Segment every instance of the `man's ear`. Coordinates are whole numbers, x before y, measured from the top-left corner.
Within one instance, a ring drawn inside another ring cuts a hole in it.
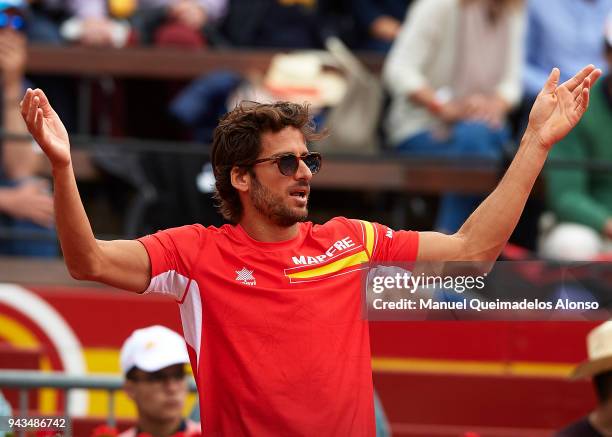
[[[240,192],[247,192],[250,186],[251,179],[251,175],[247,169],[236,166],[232,168],[230,176],[231,178],[231,183],[234,188]]]
[[[134,382],[127,379],[126,379],[123,385],[123,388],[128,397],[134,401],[136,393],[135,392],[136,387]]]

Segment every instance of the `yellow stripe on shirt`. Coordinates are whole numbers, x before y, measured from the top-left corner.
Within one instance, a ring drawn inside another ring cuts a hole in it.
[[[364,227],[365,231],[365,240],[364,244],[367,250],[368,258],[371,258],[373,254],[375,235],[374,225],[370,222],[362,220],[360,220]]]
[[[365,250],[361,251],[323,266],[286,275],[290,278],[297,279],[313,278],[319,276],[323,276],[338,272],[347,268],[363,263],[368,262],[369,258]]]

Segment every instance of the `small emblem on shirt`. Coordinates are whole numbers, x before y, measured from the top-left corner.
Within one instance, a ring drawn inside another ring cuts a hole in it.
[[[245,285],[253,286],[256,285],[256,281],[253,275],[254,271],[255,270],[249,270],[245,267],[244,267],[240,270],[236,271],[237,275],[236,280],[241,282]]]
[[[385,235],[387,238],[392,239],[393,237],[393,233],[392,229],[391,229],[387,227],[387,229]]]

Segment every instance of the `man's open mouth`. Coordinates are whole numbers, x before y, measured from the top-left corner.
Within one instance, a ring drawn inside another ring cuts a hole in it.
[[[308,196],[309,192],[309,188],[305,187],[301,188],[297,188],[290,191],[290,195],[294,197],[302,198],[306,198]]]

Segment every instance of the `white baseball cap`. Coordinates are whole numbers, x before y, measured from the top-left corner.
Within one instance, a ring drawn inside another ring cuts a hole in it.
[[[147,372],[155,372],[166,367],[178,364],[189,363],[189,358],[183,338],[174,331],[160,325],[156,325],[149,327],[135,330],[124,343],[121,349],[120,356],[120,361],[122,372],[126,374],[135,367]]]

